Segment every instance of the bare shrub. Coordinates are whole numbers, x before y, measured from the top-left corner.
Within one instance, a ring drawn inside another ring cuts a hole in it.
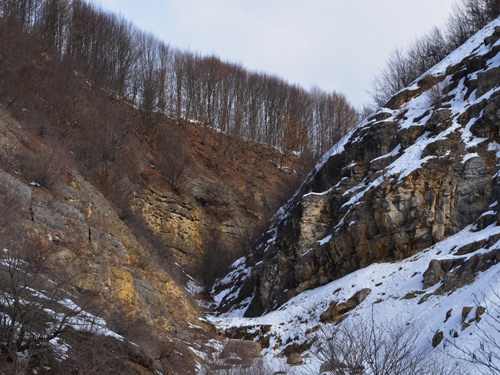
[[[21,166],[23,174],[31,183],[37,184],[48,189],[54,189],[58,183],[60,183],[69,171],[72,164],[72,160],[62,145],[54,141],[47,141],[43,143],[35,139],[29,141],[28,146],[30,148],[24,156],[23,165]]]
[[[439,365],[430,357],[428,352],[418,347],[419,337],[418,330],[412,325],[387,326],[377,322],[373,319],[369,323],[357,318],[353,321],[345,322],[339,325],[331,325],[321,326],[317,350],[314,354],[322,364],[320,371],[321,373],[337,375],[432,375],[448,373],[445,365]]]
[[[189,168],[191,159],[186,145],[180,130],[178,127],[159,127],[155,139],[155,145],[158,152],[158,161],[156,167],[167,179],[174,190],[179,191],[189,180]]]
[[[435,85],[430,89],[427,91],[427,95],[429,99],[432,106],[436,108],[438,108],[442,106],[442,102],[444,97],[445,96],[444,91],[446,84],[442,82]]]
[[[97,310],[92,297],[78,298],[69,294],[65,289],[70,287],[74,278],[61,276],[48,278],[47,273],[52,252],[48,246],[32,240],[30,244],[18,251],[3,250],[0,254],[0,372],[5,371],[10,374],[36,374],[43,367],[49,367],[54,374],[76,373],[81,374],[136,374],[131,363],[137,364],[147,369],[152,369],[153,361],[137,347],[126,340],[105,335],[104,322],[96,315],[90,314],[88,310]]]
[[[48,262],[52,252],[49,246],[40,241],[29,239],[24,242],[24,246],[19,246],[19,250],[3,250],[0,255],[0,360],[14,371],[18,371],[20,366],[37,366],[40,358],[49,355],[54,349],[52,341],[68,330],[68,326],[92,325],[92,317],[83,312],[88,305],[85,301],[78,306],[68,299],[68,295],[64,290],[70,283],[71,278],[63,278],[57,281],[49,279],[45,274]]]
[[[16,191],[15,185],[4,176],[1,176],[0,181],[0,241],[2,242],[2,246],[6,247],[13,240],[19,242],[19,236],[14,236],[18,238],[13,238],[13,233],[15,233],[15,228],[20,225],[20,221],[25,210],[26,212],[30,203],[27,201],[28,197],[23,196],[21,192]]]
[[[68,329],[61,336],[61,344],[65,346],[65,352],[59,353],[59,358],[52,363],[52,368],[56,373],[63,374],[75,373],[88,375],[92,374],[109,375],[119,374],[130,375],[137,373],[128,365],[127,361],[136,362],[138,358],[131,355],[131,352],[134,348],[130,343],[113,338],[100,335],[95,333]]]
[[[180,374],[180,367],[184,367],[188,368],[190,364],[182,363],[182,361],[186,359],[178,355],[184,351],[183,345],[175,338],[170,337],[163,332],[159,332],[152,322],[144,318],[137,315],[130,306],[123,302],[119,302],[112,308],[108,308],[106,312],[109,316],[107,320],[109,328],[126,338],[130,342],[135,343],[125,347],[127,359],[139,364],[143,367],[149,369],[156,369],[161,371],[165,374],[170,374],[172,368],[177,366]]]

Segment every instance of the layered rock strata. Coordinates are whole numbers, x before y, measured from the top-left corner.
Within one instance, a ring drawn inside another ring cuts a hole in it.
[[[376,262],[388,262],[404,259],[445,239],[472,224],[481,229],[499,220],[496,208],[499,200],[498,161],[500,149],[500,89],[499,26],[495,22],[420,78],[410,87],[398,93],[383,107],[367,118],[323,157],[294,196],[276,215],[270,228],[252,255],[236,263],[232,271],[214,290],[221,312],[233,308],[244,309],[246,316],[255,316],[275,308],[303,291],[323,285]]]

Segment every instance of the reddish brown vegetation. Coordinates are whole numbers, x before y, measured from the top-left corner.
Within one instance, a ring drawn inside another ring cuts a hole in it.
[[[353,124],[356,114],[341,94],[310,93],[276,78],[247,72],[239,66],[222,62],[214,57],[205,58],[171,49],[151,36],[138,31],[126,21],[79,0],[0,0],[0,107],[18,121],[16,137],[22,145],[6,145],[0,152],[0,167],[25,185],[32,182],[40,186],[34,188],[55,201],[79,173],[109,200],[147,254],[135,263],[142,270],[160,266],[175,279],[183,278],[172,260],[170,244],[154,231],[133,205],[133,198],[152,189],[199,208],[207,220],[199,262],[199,278],[208,288],[235,257],[247,252],[269,217],[287,198],[310,165],[311,156],[321,152]],[[174,367],[189,370],[191,355],[185,345],[167,341],[148,330],[151,323],[129,316],[130,310],[112,311],[109,306],[103,305],[107,320],[118,331],[125,316],[130,324],[122,333],[137,344],[151,347],[149,351],[134,350],[132,345],[64,328],[55,335],[71,345],[68,361],[58,362],[51,358],[45,341],[25,369],[16,369],[15,347],[0,350],[0,370],[39,371],[43,363],[62,374],[78,368],[81,373],[130,373],[132,368],[163,369],[166,374]],[[0,245],[13,250],[26,239],[27,246],[41,251],[46,248],[28,237],[31,207],[19,207],[19,197],[5,190],[0,198]],[[221,224],[234,216],[236,210],[244,225],[244,237],[230,240],[220,230]],[[23,322],[28,330],[50,323],[50,317],[38,315]],[[345,111],[346,120],[334,124],[329,122],[341,109]],[[29,268],[21,274],[56,271],[49,269]],[[201,196],[194,193],[200,184],[205,191]],[[67,284],[63,288],[85,293]],[[3,342],[10,342],[7,332]]]
[[[317,156],[322,154],[356,123],[358,115],[342,94],[321,92],[318,88],[308,92],[275,76],[248,72],[240,65],[224,62],[214,56],[205,57],[175,50],[151,35],[139,31],[127,21],[113,14],[103,12],[97,7],[80,0],[11,1],[3,0],[0,4],[0,14],[11,30],[15,26],[17,35],[12,35],[5,43],[11,43],[28,33],[32,36],[32,45],[26,46],[28,54],[35,46],[41,54],[26,65],[16,68],[21,79],[18,83],[26,94],[45,93],[46,104],[55,110],[56,121],[61,121],[72,107],[59,108],[65,91],[50,91],[50,80],[59,87],[72,85],[75,70],[93,87],[103,89],[138,106],[141,115],[136,127],[140,134],[154,134],[160,118],[158,113],[167,114],[179,123],[195,122],[234,137],[262,143],[288,152],[293,151]],[[37,74],[35,65],[40,65],[47,70],[43,76]],[[58,63],[45,64],[52,59]],[[11,98],[12,103],[20,98]]]

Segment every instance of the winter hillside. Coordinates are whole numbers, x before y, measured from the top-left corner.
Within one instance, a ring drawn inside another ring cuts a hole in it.
[[[367,342],[382,342],[399,337],[417,358],[425,358],[425,368],[439,367],[440,373],[500,373],[500,275],[497,263],[500,259],[499,163],[500,153],[500,19],[497,19],[366,119],[326,153],[291,200],[277,212],[269,229],[251,255],[234,263],[230,273],[217,284],[213,290],[219,314],[210,319],[233,336],[261,342],[265,357],[274,369],[292,368],[296,374],[327,373],[391,373],[374,371],[375,365],[388,345],[373,354],[374,361],[352,359],[352,354],[341,355],[341,348],[331,347],[335,334],[346,345],[350,343],[349,332],[360,335],[377,330],[378,339],[367,333]],[[351,372],[335,372],[331,361]],[[337,354],[327,356],[328,348]]]

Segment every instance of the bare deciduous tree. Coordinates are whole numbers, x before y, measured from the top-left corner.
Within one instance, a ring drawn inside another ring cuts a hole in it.
[[[30,183],[37,184],[48,189],[53,189],[58,184],[62,182],[64,177],[68,172],[72,163],[72,159],[62,145],[52,140],[47,140],[46,143],[42,143],[38,140],[34,139],[32,145],[32,150],[28,151],[26,159],[23,161],[22,170],[25,176]]]
[[[420,347],[418,329],[411,324],[388,326],[376,322],[373,318],[368,322],[358,319],[345,321],[337,325],[328,325],[320,327],[319,342],[316,356],[322,363],[320,373],[336,375],[442,375],[449,373],[449,369],[446,364],[438,364],[431,357],[429,352]]]
[[[179,128],[173,127],[159,126],[155,139],[155,143],[158,154],[158,161],[156,167],[169,181],[174,190],[179,191],[189,180],[190,156],[186,145]]]
[[[382,106],[397,92],[406,87],[414,80],[424,73],[451,52],[463,44],[474,34],[485,26],[489,22],[498,16],[500,12],[500,3],[496,0],[462,0],[459,5],[455,4],[445,29],[442,31],[436,28],[415,41],[406,49],[396,49],[389,58],[385,66],[375,78],[372,89],[372,98],[378,106]]]
[[[265,143],[286,153],[299,150],[301,154],[319,156],[355,125],[355,111],[343,96],[337,93],[310,92],[272,75],[248,72],[239,65],[222,61],[215,56],[204,57],[192,53],[175,51],[152,35],[141,32],[121,17],[100,9],[97,5],[80,0],[0,0],[0,17],[21,36],[27,35],[18,31],[19,26],[42,42],[44,70],[63,82],[77,74],[89,85],[106,91],[113,96],[129,100],[139,108],[141,115],[139,130],[144,137],[154,134],[161,114],[171,114],[178,122],[193,121],[202,125],[209,131],[215,130],[231,137]],[[54,83],[47,85],[40,82],[36,97],[43,98],[52,108],[57,127],[70,122],[71,114],[61,102],[73,96],[66,90],[54,90]],[[32,82],[44,75],[37,71],[16,82],[33,91]],[[19,95],[8,100],[12,103],[17,101],[21,111],[25,106]],[[319,106],[317,102],[334,101],[335,105]],[[24,70],[34,71],[36,67],[32,64]],[[10,51],[4,51],[1,56],[10,56]],[[65,72],[66,77],[60,77],[57,72]]]
[[[84,308],[89,307],[86,303],[77,305],[70,301],[64,289],[71,284],[71,278],[64,278],[59,281],[55,281],[48,278],[45,273],[49,258],[51,254],[51,248],[43,242],[27,239],[22,246],[17,246],[20,250],[3,250],[0,255],[0,351],[11,364],[13,371],[17,371],[20,366],[30,366],[30,360],[36,361],[38,353],[57,351],[52,341],[67,331],[68,327],[83,324],[88,328],[93,324],[88,315],[84,314]]]

